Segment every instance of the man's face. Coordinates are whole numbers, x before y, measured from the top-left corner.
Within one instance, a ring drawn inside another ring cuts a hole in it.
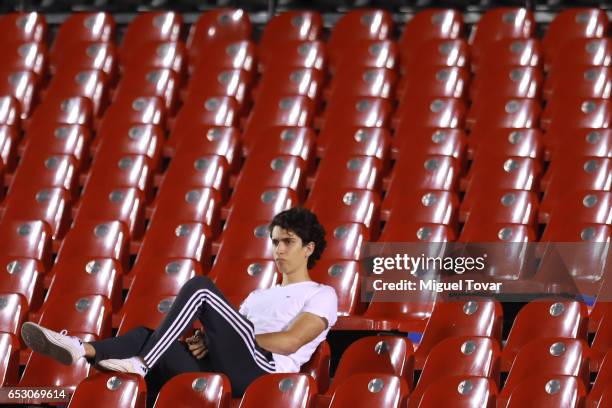
[[[274,250],[274,259],[279,272],[286,274],[290,274],[304,267],[305,268],[307,264],[308,256],[313,252],[314,244],[303,245],[301,238],[293,232],[275,226],[272,231],[271,238]]]

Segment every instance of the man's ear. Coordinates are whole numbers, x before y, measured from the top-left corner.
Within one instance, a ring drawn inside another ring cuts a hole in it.
[[[310,241],[306,246],[307,250],[307,256],[309,256],[314,252],[315,246],[314,242]]]

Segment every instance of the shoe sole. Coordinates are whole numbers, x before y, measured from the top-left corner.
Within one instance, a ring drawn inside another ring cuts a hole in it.
[[[105,370],[124,373],[132,373],[131,371],[127,371],[124,366],[116,364],[107,360],[103,360],[97,363],[98,367],[99,367]]]
[[[21,334],[26,345],[31,348],[35,352],[40,353],[50,357],[64,365],[72,365],[74,361],[72,354],[63,346],[47,335],[42,327],[36,324],[29,322],[27,322],[22,325]]]

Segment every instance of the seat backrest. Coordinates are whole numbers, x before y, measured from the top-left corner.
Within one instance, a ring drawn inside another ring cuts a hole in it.
[[[160,391],[155,403],[155,408],[175,408],[178,400],[182,405],[189,406],[195,406],[203,408],[223,408],[227,407],[231,398],[231,385],[228,378],[224,374],[198,372],[200,373],[185,373],[174,377],[164,385]]]
[[[581,382],[575,377],[569,376],[541,374],[537,374],[527,378],[514,388],[511,393],[506,408],[531,406],[536,407],[553,407],[576,408],[582,406],[582,401],[586,395],[585,389]]]
[[[356,408],[369,408],[373,407],[382,408],[397,408],[404,406],[409,390],[405,380],[401,377],[389,374],[369,373],[360,373],[351,376],[339,386],[333,395],[329,408],[343,408],[347,407]]]
[[[418,407],[423,408],[436,408],[446,406],[451,402],[453,407],[486,408],[491,408],[495,407],[495,397],[497,393],[497,388],[493,380],[484,377],[462,376],[443,377],[429,386],[425,392]]]
[[[317,387],[314,379],[310,375],[295,373],[279,373],[265,375],[258,378],[249,385],[240,403],[239,408],[258,408],[264,406],[268,408],[307,408],[312,398],[317,392]]]
[[[107,373],[98,373],[83,380],[77,387],[68,406],[72,408],[111,407],[118,408],[145,408],[146,398],[146,385],[144,379],[139,376],[131,374]]]

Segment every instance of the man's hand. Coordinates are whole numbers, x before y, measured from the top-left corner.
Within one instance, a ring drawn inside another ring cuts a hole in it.
[[[208,352],[204,339],[200,331],[196,331],[194,335],[186,339],[186,342],[190,351],[196,359],[202,359]]]

